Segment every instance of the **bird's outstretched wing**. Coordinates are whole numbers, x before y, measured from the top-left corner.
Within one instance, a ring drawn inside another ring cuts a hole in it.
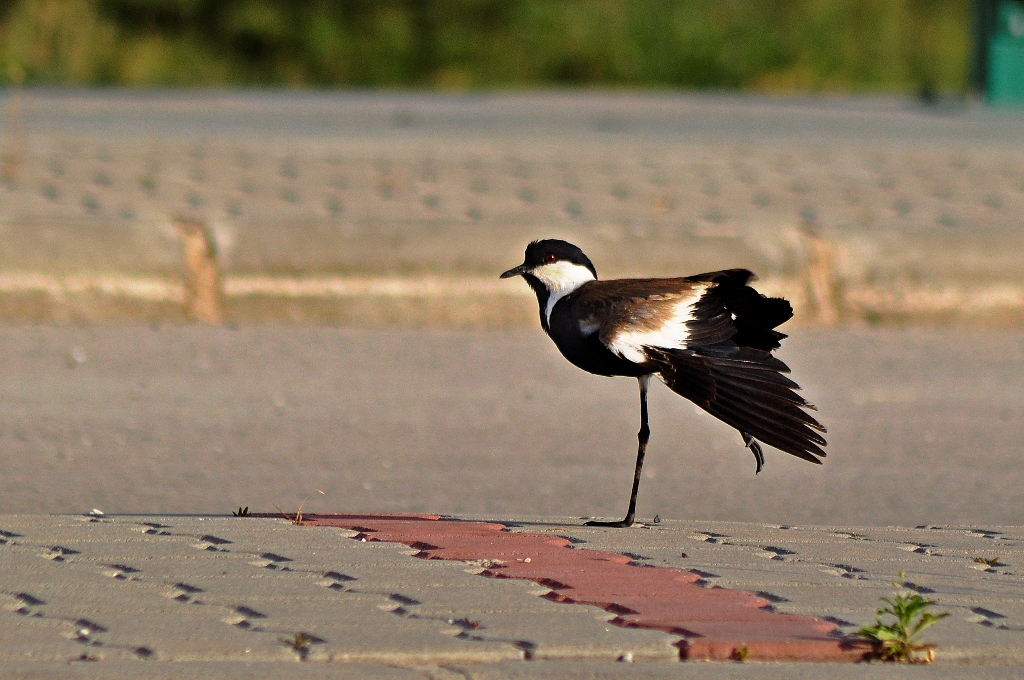
[[[573,295],[574,312],[585,334],[597,332],[602,343],[617,356],[650,368],[672,389],[722,421],[778,449],[815,463],[824,455],[824,429],[806,410],[815,408],[794,392],[800,387],[784,375],[790,371],[784,363],[770,354],[786,336],[774,329],[793,316],[788,301],[763,296],[747,284],[754,278],[750,271],[737,269],[673,279],[641,279],[596,281],[587,284]]]
[[[729,342],[730,346],[697,350],[670,350],[646,348],[651,362],[668,387],[720,420],[766,444],[813,463],[818,463],[827,454],[820,448],[827,443],[821,435],[826,429],[806,411],[815,408],[796,393],[799,386],[785,375],[789,370],[785,363],[763,350],[738,347]]]

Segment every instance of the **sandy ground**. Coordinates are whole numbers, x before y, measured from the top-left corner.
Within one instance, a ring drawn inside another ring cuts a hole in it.
[[[567,364],[541,332],[381,331],[257,325],[238,328],[117,326],[0,327],[0,512],[67,512],[226,513],[241,506],[263,511],[304,506],[309,511],[416,511],[534,515],[611,516],[624,512],[633,462],[638,414],[636,387],[632,380],[591,377]],[[759,476],[737,435],[659,385],[652,392],[652,439],[638,508],[640,517],[873,525],[1024,524],[1024,484],[1020,464],[1024,338],[1019,333],[906,330],[795,331],[782,352],[829,430],[829,459],[820,468],[769,449],[767,467]]]

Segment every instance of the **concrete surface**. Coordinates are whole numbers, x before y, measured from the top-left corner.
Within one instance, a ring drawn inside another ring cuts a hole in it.
[[[589,138],[632,135],[653,141],[680,138],[696,141],[746,139],[791,142],[801,140],[866,142],[870,140],[1024,145],[1018,114],[1011,109],[991,109],[970,102],[929,107],[914,98],[893,96],[775,97],[754,94],[661,92],[504,92],[464,94],[354,91],[216,90],[120,90],[33,88],[21,93],[25,127],[31,132],[65,131],[75,135],[198,138],[224,137],[246,141],[256,137],[335,137],[366,138],[435,136],[473,138],[520,136]],[[0,93],[0,105],[7,107],[11,92]]]
[[[968,670],[960,666],[912,666],[793,664],[703,664],[634,664],[576,661],[539,661],[530,663],[510,662],[498,664],[408,668],[397,668],[380,664],[336,664],[181,662],[144,668],[145,678],[212,678],[230,680],[250,680],[257,674],[272,678],[311,680],[325,678],[391,680],[503,680],[530,679],[553,680],[611,680],[641,678],[657,680],[703,678],[727,680],[816,680],[820,678],[871,680],[961,679],[967,677],[982,680],[1020,679],[1021,668],[1011,667],[971,666]],[[0,662],[0,672],[6,677],[28,680],[58,678],[134,679],[143,670],[138,662],[112,662],[89,664]]]
[[[172,219],[181,214],[209,225],[224,273],[251,286],[253,277],[488,277],[506,269],[530,239],[553,235],[577,241],[605,275],[674,275],[744,265],[767,277],[798,281],[809,257],[804,227],[809,223],[834,248],[833,266],[853,317],[995,316],[1005,324],[1024,319],[1024,263],[1018,226],[1024,211],[1024,138],[1020,115],[973,108],[925,108],[910,100],[796,99],[715,96],[521,94],[459,97],[370,94],[139,93],[35,91],[22,101],[24,136],[0,138],[7,158],[0,189],[0,318],[37,320],[172,316],[182,266],[181,247]],[[303,316],[357,324],[361,316],[327,294],[326,305],[296,305],[280,294],[228,294],[236,318]],[[523,324],[523,316],[487,313],[494,303],[476,311],[477,325]],[[389,305],[369,317],[408,318],[409,310]]]
[[[263,325],[230,328],[118,326],[0,327],[0,512],[61,512],[226,513],[241,506],[273,513],[275,504],[292,513],[304,502],[305,511],[480,513],[621,517],[625,510],[635,455],[638,409],[636,381],[595,377],[570,366],[538,328],[527,332],[366,331]],[[1024,525],[1024,479],[1020,462],[1024,341],[1018,333],[938,330],[826,331],[795,328],[781,351],[829,431],[828,458],[820,468],[767,448],[767,469],[755,477],[753,459],[732,431],[657,384],[651,394],[652,437],[638,503],[638,517],[873,526],[880,525]]]
[[[1019,527],[934,527],[925,529],[791,526],[671,521],[620,530],[581,527],[579,522],[553,518],[506,518],[512,530],[571,537],[574,547],[626,553],[642,575],[644,564],[694,571],[710,587],[742,588],[772,601],[776,611],[827,616],[845,632],[871,621],[880,597],[893,594],[892,580],[905,570],[905,584],[938,601],[936,609],[952,614],[922,636],[937,645],[937,663],[928,669],[869,665],[679,663],[676,635],[611,626],[614,615],[595,607],[553,602],[543,596],[552,590],[533,582],[479,577],[480,563],[416,559],[417,547],[361,540],[358,532],[294,525],[282,519],[161,516],[112,517],[3,515],[0,549],[0,672],[5,677],[271,677],[466,678],[565,677],[816,677],[1020,677],[1024,654],[1024,531]],[[299,631],[310,637],[300,653],[289,643]],[[998,566],[986,567],[974,557],[997,557]],[[558,660],[542,660],[549,649]]]

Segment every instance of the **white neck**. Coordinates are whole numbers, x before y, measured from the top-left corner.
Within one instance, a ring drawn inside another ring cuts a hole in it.
[[[597,279],[587,267],[566,261],[560,261],[550,264],[546,264],[533,269],[530,273],[543,283],[549,293],[544,316],[550,326],[551,313],[556,303],[565,296],[573,292],[585,283]]]

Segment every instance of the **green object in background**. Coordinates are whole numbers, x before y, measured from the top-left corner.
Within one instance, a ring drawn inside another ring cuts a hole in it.
[[[569,87],[746,90],[786,93],[809,92],[955,93],[966,88],[969,63],[975,69],[973,86],[984,90],[996,0],[777,0],[754,2],[699,0],[0,0],[0,84],[146,87],[243,86],[410,88],[447,91]],[[985,39],[975,41],[975,62],[970,62],[972,2],[985,12]]]
[[[994,104],[1007,104],[1024,105],[1024,3],[1020,0],[1002,0],[998,5],[996,26],[992,36],[989,54],[989,65],[988,100]]]

